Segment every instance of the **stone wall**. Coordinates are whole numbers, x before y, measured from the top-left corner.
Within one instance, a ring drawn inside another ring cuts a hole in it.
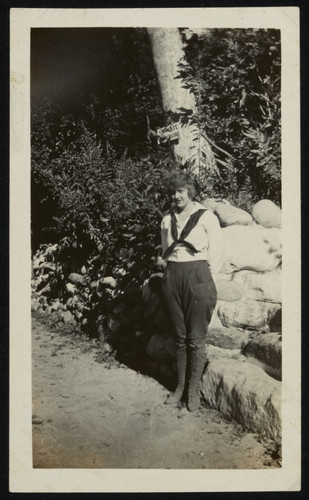
[[[281,210],[268,200],[262,200],[254,205],[250,214],[223,200],[207,199],[203,204],[215,213],[219,220],[224,238],[225,255],[220,271],[214,278],[218,294],[218,301],[209,328],[206,341],[206,353],[207,361],[201,384],[201,394],[208,405],[219,410],[226,416],[240,422],[248,429],[280,441],[281,383]],[[145,280],[142,274],[131,280],[127,269],[116,265],[111,275],[92,282],[84,268],[80,273],[70,273],[64,288],[63,296],[52,299],[52,289],[50,275],[55,272],[51,246],[46,246],[43,253],[36,255],[33,264],[33,295],[32,308],[41,312],[54,315],[57,320],[78,324],[84,329],[100,336],[103,345],[112,346],[126,363],[137,358],[150,373],[167,377],[172,383],[175,379],[175,344],[169,319],[166,313],[161,293],[162,273],[156,273]]]

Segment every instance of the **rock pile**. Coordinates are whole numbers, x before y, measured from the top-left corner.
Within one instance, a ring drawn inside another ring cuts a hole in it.
[[[219,273],[214,277],[218,294],[218,302],[208,331],[206,348],[207,364],[202,380],[201,392],[207,404],[241,423],[247,428],[279,441],[280,437],[281,379],[281,210],[268,200],[263,200],[254,205],[250,214],[223,200],[206,199],[204,205],[216,214],[221,225],[225,244],[225,257]],[[161,294],[162,273],[155,273],[145,279],[145,272],[131,274],[129,264],[113,268],[111,275],[92,280],[87,273],[87,266],[82,268],[79,273],[71,273],[65,278],[62,270],[57,268],[54,245],[45,245],[36,254],[33,260],[33,309],[50,314],[54,314],[57,319],[79,325],[113,347],[124,360],[138,359],[152,374],[167,377],[171,380],[175,378],[175,343],[172,335],[170,322],[165,310]],[[58,286],[58,294],[53,292]]]

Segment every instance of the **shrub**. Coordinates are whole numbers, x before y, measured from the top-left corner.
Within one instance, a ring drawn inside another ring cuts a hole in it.
[[[33,156],[33,179],[45,188],[57,207],[57,214],[53,218],[54,224],[53,229],[59,241],[58,259],[63,262],[66,273],[76,271],[90,260],[93,273],[104,273],[120,262],[130,263],[130,267],[151,269],[156,248],[160,243],[160,221],[167,202],[163,184],[164,175],[168,168],[168,156],[163,152],[155,157],[150,155],[138,160],[133,160],[124,156],[118,159],[110,146],[108,156],[93,133],[81,123],[78,139],[72,141],[60,151],[58,157],[43,158],[36,152]]]

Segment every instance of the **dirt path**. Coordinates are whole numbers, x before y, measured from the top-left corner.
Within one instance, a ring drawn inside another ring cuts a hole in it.
[[[254,434],[244,432],[239,426],[224,420],[218,412],[204,408],[195,413],[162,404],[168,391],[154,379],[138,373],[122,365],[108,362],[97,362],[100,356],[99,345],[73,333],[69,334],[33,319],[33,466],[41,468],[165,468],[202,469],[259,468],[278,467],[278,463],[272,459],[266,445],[259,442]]]

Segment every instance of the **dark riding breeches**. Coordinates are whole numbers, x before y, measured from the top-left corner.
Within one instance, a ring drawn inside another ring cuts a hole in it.
[[[205,341],[208,326],[210,322],[217,298],[217,294],[215,285],[209,269],[208,263],[204,260],[199,261],[181,262],[168,262],[162,285],[162,289],[167,309],[173,326],[177,344],[184,344],[196,340]]]

